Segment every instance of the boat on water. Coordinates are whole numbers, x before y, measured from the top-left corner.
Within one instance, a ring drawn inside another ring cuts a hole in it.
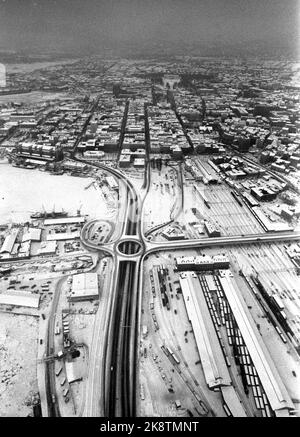
[[[31,218],[34,219],[38,219],[57,218],[63,218],[68,216],[68,213],[62,209],[61,211],[54,211],[54,210],[50,212],[44,210],[40,212],[36,212],[30,215]]]

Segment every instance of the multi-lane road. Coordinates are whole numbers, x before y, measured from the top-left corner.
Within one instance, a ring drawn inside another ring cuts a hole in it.
[[[100,165],[96,166],[109,172],[119,179],[120,183],[126,184],[127,204],[123,221],[119,225],[122,229],[117,239],[112,242],[100,246],[88,240],[88,234],[85,227],[81,235],[82,242],[88,249],[105,251],[112,256],[114,265],[110,301],[109,318],[104,337],[103,355],[97,358],[103,363],[101,380],[97,382],[102,386],[102,398],[103,404],[102,413],[107,417],[122,416],[126,417],[135,416],[136,412],[135,406],[136,384],[136,371],[138,328],[138,297],[141,259],[144,253],[144,241],[142,231],[142,208],[143,202],[130,181],[119,171]],[[99,399],[94,398],[91,393],[86,404],[86,414],[90,416],[88,405],[91,412],[95,411],[94,405],[99,403]],[[103,331],[98,334],[103,339]]]

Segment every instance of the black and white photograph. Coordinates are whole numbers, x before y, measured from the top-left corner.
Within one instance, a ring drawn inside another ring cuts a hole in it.
[[[200,432],[204,418],[299,418],[300,412],[300,0],[0,0],[0,418],[27,418],[33,425],[45,417],[72,420],[96,423],[96,431],[120,432],[129,435],[139,431]]]

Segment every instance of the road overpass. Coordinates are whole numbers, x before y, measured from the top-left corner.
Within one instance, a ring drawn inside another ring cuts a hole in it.
[[[193,249],[220,246],[230,246],[236,244],[240,245],[242,244],[267,243],[289,241],[295,241],[300,240],[300,232],[278,232],[276,233],[267,233],[238,236],[219,237],[188,240],[158,242],[148,241],[145,242],[145,254],[150,254],[157,251],[185,249]]]

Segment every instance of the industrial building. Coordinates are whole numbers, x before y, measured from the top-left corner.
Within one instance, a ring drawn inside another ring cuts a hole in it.
[[[219,341],[201,288],[199,280],[196,274],[192,272],[185,272],[180,274],[180,284],[188,316],[192,326],[206,383],[210,389],[220,388],[221,390],[226,389],[226,403],[233,416],[240,417],[245,417],[246,413],[234,389]]]
[[[82,273],[73,276],[72,291],[71,290],[70,300],[75,301],[81,301],[95,299],[99,299],[99,290],[98,277],[97,273]]]
[[[53,241],[60,240],[58,241],[67,240],[71,240],[80,238],[80,231],[76,231],[74,232],[66,232],[60,233],[62,232],[56,233],[52,233],[47,235],[47,241]]]
[[[38,309],[39,307],[40,296],[37,294],[28,293],[22,292],[18,292],[16,293],[4,294],[0,294],[0,305],[22,306],[23,307],[35,308]]]
[[[214,224],[209,221],[205,220],[204,223],[205,228],[207,233],[209,237],[219,237],[221,236],[221,232],[220,231]]]
[[[15,228],[14,228],[9,235],[6,236],[3,244],[0,251],[1,254],[11,254],[15,245],[17,236],[18,236],[19,229]]]
[[[185,270],[191,270],[200,271],[222,269],[229,269],[229,258],[225,255],[219,255],[213,256],[203,255],[201,256],[188,256],[190,257],[182,256],[176,258],[176,265],[177,269],[181,271]]]
[[[69,217],[53,219],[48,219],[44,220],[44,225],[48,226],[57,225],[77,224],[80,224],[85,222],[85,217],[81,216],[76,216],[74,217]]]
[[[70,384],[74,382],[78,381],[82,379],[82,375],[80,374],[80,370],[74,361],[66,361],[65,364],[66,374],[69,385]]]
[[[164,230],[161,235],[165,238],[170,241],[182,240],[185,239],[185,235],[174,228],[170,226]]]
[[[16,150],[17,156],[26,158],[30,157],[31,159],[35,159],[39,160],[40,159],[48,161],[58,161],[63,159],[63,154],[61,148],[51,145],[43,145],[26,142],[17,145]]]
[[[40,241],[41,239],[41,234],[42,230],[38,228],[27,228],[29,229],[25,232],[24,233],[22,238],[22,242],[33,241]]]
[[[266,346],[263,341],[260,334],[257,329],[245,302],[234,285],[233,278],[225,272],[218,278],[234,316],[255,367],[272,409],[276,415],[284,415],[288,416],[288,410],[294,408],[293,403],[284,385]]]
[[[205,300],[200,289],[200,284],[197,275],[191,272],[187,272],[180,275],[180,283],[190,322],[191,321],[203,370],[208,387],[213,388],[222,385],[230,385],[231,381],[219,344]]]
[[[54,255],[56,254],[57,244],[56,240],[54,241],[46,241],[42,242],[40,248],[38,252],[39,255]]]
[[[278,194],[270,189],[271,188],[265,187],[252,187],[250,191],[251,195],[255,197],[257,200],[262,201],[271,201],[275,199],[277,195]]]

